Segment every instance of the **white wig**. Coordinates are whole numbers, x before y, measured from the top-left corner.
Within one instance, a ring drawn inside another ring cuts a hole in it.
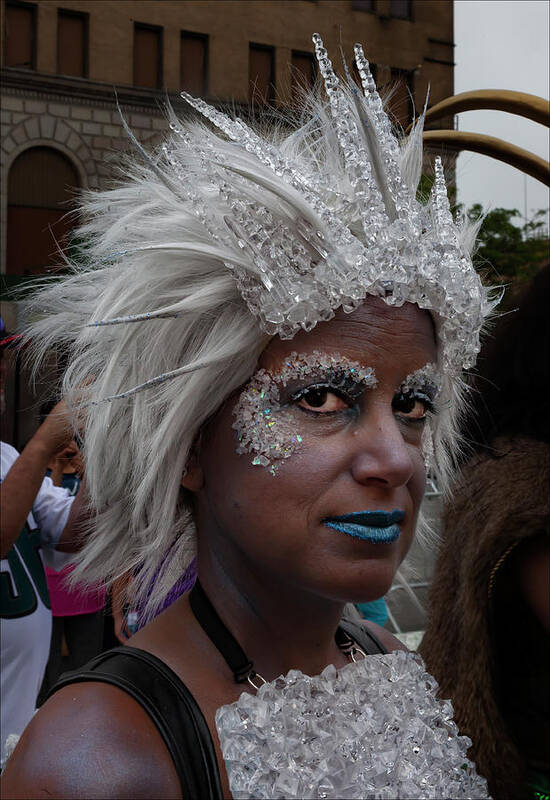
[[[32,341],[36,363],[54,346],[65,351],[68,365],[63,380],[63,393],[74,406],[85,403],[84,458],[93,515],[90,532],[79,558],[78,579],[108,582],[130,569],[139,570],[133,587],[139,600],[149,595],[149,613],[162,604],[163,597],[188,566],[196,551],[196,530],[180,482],[193,445],[202,426],[230,394],[250,378],[269,339],[247,306],[227,265],[228,253],[203,224],[165,153],[146,154],[141,149],[140,163],[126,165],[122,182],[112,190],[84,193],[79,211],[82,222],[77,234],[83,245],[78,256],[70,259],[68,275],[48,281],[27,303],[27,334]],[[271,173],[268,187],[265,169],[253,154],[202,124],[187,121],[178,123],[185,136],[171,135],[167,146],[195,186],[201,179],[195,153],[208,145],[222,163],[238,163],[241,176],[246,173],[248,195],[276,214],[296,200],[284,180]],[[318,179],[318,185],[346,187],[345,171],[326,104],[310,97],[308,119],[292,134],[275,128],[270,137],[279,150]],[[462,383],[457,376],[445,378],[439,415],[433,427],[435,479],[444,490],[448,486],[457,447],[457,416],[461,410]],[[422,169],[421,124],[401,147],[401,168],[409,185],[416,188]],[[471,228],[462,227],[462,247],[471,249],[474,237]],[[97,322],[142,315],[137,321],[103,325]],[[333,206],[339,201],[329,189],[323,202]],[[292,210],[298,220],[304,212],[297,200]],[[360,237],[353,219],[345,220],[350,230]]]

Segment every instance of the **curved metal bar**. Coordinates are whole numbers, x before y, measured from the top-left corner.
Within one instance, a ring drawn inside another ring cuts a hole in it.
[[[478,90],[461,93],[447,98],[436,104],[427,111],[425,120],[427,124],[438,119],[466,111],[477,110],[498,110],[517,115],[530,119],[540,124],[550,127],[550,104],[548,100],[531,94],[507,90]],[[412,126],[408,126],[407,131],[408,133]]]
[[[454,151],[467,150],[483,154],[504,162],[520,170],[550,187],[550,164],[543,159],[524,149],[492,136],[462,131],[446,130],[424,131],[423,139],[427,146],[440,145]]]

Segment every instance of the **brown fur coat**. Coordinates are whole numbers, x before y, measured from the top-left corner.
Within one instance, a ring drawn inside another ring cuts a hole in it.
[[[549,527],[550,515],[550,446],[530,439],[512,439],[499,438],[494,444],[499,456],[477,455],[462,470],[451,505],[445,511],[443,540],[431,592],[428,626],[421,648],[427,667],[439,682],[441,697],[451,697],[459,730],[474,742],[469,756],[475,761],[479,773],[487,778],[491,795],[499,800],[517,800],[525,794],[522,757],[507,730],[494,698],[490,665],[488,618],[490,576],[501,557],[511,545]],[[515,632],[510,631],[512,647]]]

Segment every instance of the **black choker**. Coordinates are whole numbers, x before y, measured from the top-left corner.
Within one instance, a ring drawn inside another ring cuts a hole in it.
[[[256,690],[260,687],[253,681],[257,679],[263,683],[267,682],[254,669],[253,662],[248,658],[235,638],[223,623],[203,589],[198,579],[197,579],[189,597],[190,605],[196,619],[224,659],[233,673],[236,683],[250,683]],[[335,641],[342,652],[351,660],[355,661],[356,654],[360,654],[365,657],[366,653],[340,625],[335,632]]]

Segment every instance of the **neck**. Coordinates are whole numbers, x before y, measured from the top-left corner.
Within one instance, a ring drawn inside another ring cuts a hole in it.
[[[319,674],[330,662],[339,666],[348,662],[336,645],[334,636],[342,614],[344,603],[328,599],[261,572],[256,565],[251,569],[242,561],[236,570],[229,571],[211,552],[202,552],[199,546],[198,573],[204,590],[220,618],[235,637],[247,655],[254,663],[254,669],[269,681],[291,669],[298,669],[309,675]]]

